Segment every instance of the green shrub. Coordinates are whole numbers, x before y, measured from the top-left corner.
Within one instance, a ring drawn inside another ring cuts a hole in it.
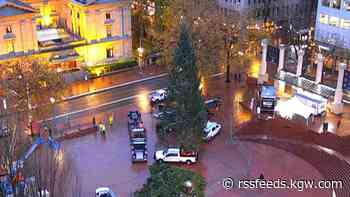
[[[137,61],[133,59],[124,59],[126,58],[122,59],[117,62],[111,64],[99,65],[85,68],[88,73],[93,77],[96,77],[104,74],[110,72],[115,71],[120,69],[129,68],[137,65]]]

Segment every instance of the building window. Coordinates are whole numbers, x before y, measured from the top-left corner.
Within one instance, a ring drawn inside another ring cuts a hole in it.
[[[339,18],[337,17],[332,16],[330,17],[329,18],[329,25],[335,26],[339,26]]]
[[[106,20],[110,20],[111,18],[111,13],[107,12],[105,18],[106,16]]]
[[[319,18],[320,22],[320,23],[327,24],[328,24],[328,15],[324,14],[321,13],[320,16],[320,20]]]
[[[348,29],[350,29],[350,20],[345,19],[341,19],[341,20],[340,24],[341,28]]]
[[[6,33],[14,33],[12,31],[12,27],[11,26],[7,26],[6,29]]]
[[[344,8],[346,11],[350,11],[350,0],[344,0]]]
[[[106,57],[109,58],[113,58],[114,56],[113,52],[113,48],[107,48],[106,51]]]
[[[9,40],[5,43],[7,44],[7,49],[8,53],[12,53],[15,52],[15,41],[12,39],[13,40]]]
[[[112,25],[106,25],[106,35],[108,38],[112,37]]]
[[[324,6],[333,8],[340,9],[341,1],[342,0],[322,0],[322,5]]]

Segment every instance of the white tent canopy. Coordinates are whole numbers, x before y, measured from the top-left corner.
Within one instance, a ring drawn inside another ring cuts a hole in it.
[[[292,118],[294,114],[297,114],[305,118],[306,119],[308,119],[313,112],[314,110],[310,107],[302,103],[298,98],[294,97],[292,97],[292,98],[286,101],[279,101],[275,109],[282,117],[290,119]]]

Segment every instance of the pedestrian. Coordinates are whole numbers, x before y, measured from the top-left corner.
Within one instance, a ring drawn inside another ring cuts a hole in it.
[[[93,116],[92,123],[94,128],[96,128],[96,121],[95,116]]]
[[[263,173],[261,173],[258,179],[263,180],[265,179]]]
[[[109,125],[112,126],[114,117],[113,118],[113,114],[110,114],[109,119]]]
[[[337,123],[337,129],[339,129],[341,124],[341,119],[339,119]]]

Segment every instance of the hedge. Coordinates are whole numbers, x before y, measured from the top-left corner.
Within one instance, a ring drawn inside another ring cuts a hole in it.
[[[133,59],[127,59],[129,60],[125,60],[109,64],[99,65],[85,68],[88,73],[93,77],[98,77],[96,76],[102,75],[106,73],[122,69],[127,68],[133,67],[137,65],[137,61]],[[98,73],[100,74],[97,74]]]

